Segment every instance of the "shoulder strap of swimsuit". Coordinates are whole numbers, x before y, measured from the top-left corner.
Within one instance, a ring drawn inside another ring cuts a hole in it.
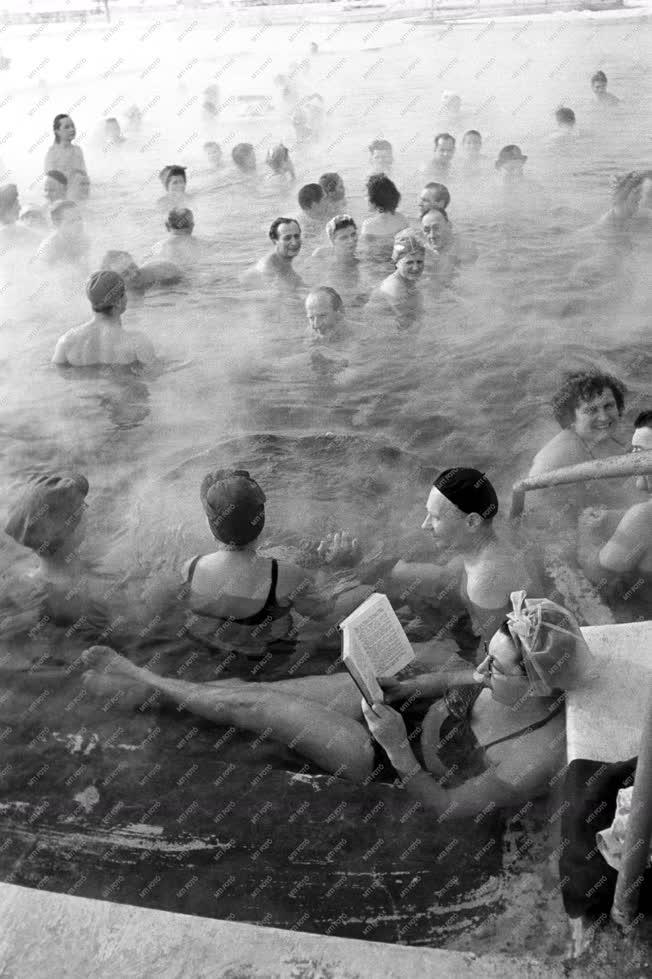
[[[507,741],[532,732],[544,726],[565,707],[565,698],[561,698],[554,710],[538,721],[516,731],[488,743],[482,746],[484,750]]]
[[[273,558],[272,560],[271,575],[271,583],[269,592],[265,603],[265,607],[273,603],[277,603],[276,591],[278,579],[278,561]]]
[[[188,570],[186,581],[191,584],[194,573],[197,564],[201,557],[201,555],[196,555],[191,561]]]

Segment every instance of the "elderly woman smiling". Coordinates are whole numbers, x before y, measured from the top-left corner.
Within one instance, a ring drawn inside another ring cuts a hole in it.
[[[566,610],[545,599],[527,600],[524,592],[515,592],[506,624],[492,639],[487,656],[473,675],[470,671],[427,674],[400,682],[384,681],[389,700],[404,700],[404,715],[386,704],[361,705],[358,690],[348,674],[306,677],[261,684],[227,680],[197,685],[141,669],[107,647],[91,647],[84,655],[95,676],[110,678],[118,688],[151,698],[152,693],[216,724],[229,725],[275,739],[324,771],[360,784],[399,777],[406,792],[443,820],[477,815],[488,809],[516,806],[548,791],[550,780],[565,764],[564,691],[578,685],[588,675],[589,653],[575,620]],[[427,702],[416,724],[407,709],[418,700]],[[429,704],[447,691],[445,700]]]

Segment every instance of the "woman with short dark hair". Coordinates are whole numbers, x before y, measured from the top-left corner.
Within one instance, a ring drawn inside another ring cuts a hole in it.
[[[44,172],[55,170],[60,171],[69,179],[74,170],[81,170],[87,173],[87,169],[81,148],[72,144],[76,134],[76,129],[73,121],[67,113],[61,113],[55,116],[53,123],[54,141],[46,155],[44,163]]]

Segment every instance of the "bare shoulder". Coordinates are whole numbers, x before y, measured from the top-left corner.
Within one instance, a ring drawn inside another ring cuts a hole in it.
[[[538,452],[533,461],[529,475],[536,475],[545,471],[570,465],[580,462],[586,461],[587,455],[578,439],[574,437],[570,430],[564,429],[555,436]]]
[[[488,756],[495,766],[494,770],[495,776],[525,798],[532,797],[547,791],[551,781],[561,770],[566,763],[565,740],[565,718],[563,710],[541,727],[521,737],[506,741],[488,750]]]

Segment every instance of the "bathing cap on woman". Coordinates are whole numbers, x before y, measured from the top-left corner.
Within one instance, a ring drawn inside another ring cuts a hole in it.
[[[266,498],[264,492],[246,470],[233,470],[223,469],[207,474],[203,479],[200,490],[201,501],[208,518],[210,528],[214,536],[223,543],[236,546],[244,546],[257,538],[264,527],[265,517],[264,505]]]
[[[87,479],[81,474],[56,474],[48,473],[33,478],[23,495],[11,508],[5,532],[20,544],[37,552],[54,553],[63,545],[78,525],[84,509],[84,500],[90,488]]]

